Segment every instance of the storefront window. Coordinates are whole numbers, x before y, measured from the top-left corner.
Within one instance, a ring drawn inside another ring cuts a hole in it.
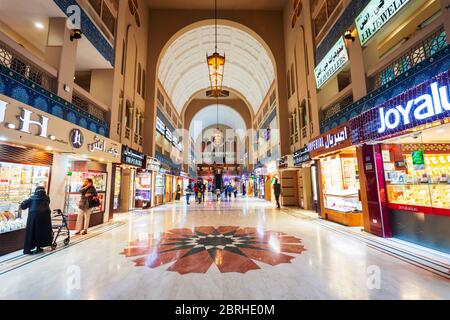
[[[343,212],[362,212],[362,203],[360,200],[360,186],[357,160],[355,151],[351,150],[321,159],[321,168],[324,202],[325,208],[336,211]]]
[[[114,191],[113,209],[116,210],[118,210],[120,206],[120,190],[122,173],[122,169],[119,167],[117,167],[115,172]]]
[[[25,228],[26,216],[19,211],[19,203],[30,197],[38,186],[48,187],[50,168],[43,166],[37,166],[0,162],[0,234]]]
[[[96,213],[104,212],[105,210],[106,189],[107,177],[107,172],[70,172],[67,177],[66,186],[66,198],[64,212],[70,214],[76,213],[79,211],[78,204],[81,198],[80,190],[82,187],[85,179],[92,179],[95,188],[96,188],[101,205],[98,207],[94,208],[93,212]]]
[[[142,171],[138,171],[136,175],[136,179],[135,206],[137,208],[142,208],[147,206],[151,202],[152,178],[152,174],[144,170]]]
[[[382,153],[389,205],[390,209],[397,210],[437,214],[450,213],[450,146],[446,132],[450,132],[450,124],[446,125],[437,127],[389,141],[382,146]]]

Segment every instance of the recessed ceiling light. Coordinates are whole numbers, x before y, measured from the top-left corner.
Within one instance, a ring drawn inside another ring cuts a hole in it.
[[[43,23],[39,22],[35,22],[35,27],[39,29],[44,29],[45,27]]]

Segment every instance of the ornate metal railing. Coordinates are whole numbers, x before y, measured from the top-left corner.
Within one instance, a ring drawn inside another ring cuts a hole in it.
[[[380,88],[420,63],[431,57],[442,49],[446,47],[446,42],[447,38],[444,29],[442,27],[431,35],[418,43],[405,54],[392,62],[372,77],[372,90]]]
[[[0,41],[0,64],[7,68],[8,68],[20,75],[30,80],[36,84],[53,93],[56,93],[57,89],[57,81],[55,77],[45,71],[36,64],[30,61],[5,44]]]
[[[81,109],[85,111],[94,117],[102,121],[107,121],[107,112],[88,99],[78,92],[74,90],[72,101],[72,103]]]

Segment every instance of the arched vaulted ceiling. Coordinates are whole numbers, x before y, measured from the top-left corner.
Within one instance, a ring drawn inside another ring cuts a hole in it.
[[[189,132],[194,139],[196,134],[200,134],[203,132],[196,132],[195,127],[196,123],[200,124],[203,130],[208,128],[217,124],[217,105],[211,105],[204,108],[195,115],[190,124]],[[218,109],[219,113],[219,125],[223,125],[235,130],[240,130],[238,129],[246,130],[247,127],[243,118],[237,111],[230,107],[220,104]]]
[[[256,113],[275,78],[275,68],[267,51],[260,42],[248,33],[232,26],[218,25],[218,49],[220,53],[225,53],[226,58],[224,86],[234,89],[243,95]],[[206,53],[211,54],[214,50],[215,29],[213,25],[209,25],[196,28],[187,32],[174,41],[169,47],[162,58],[159,66],[158,77],[179,113],[193,94],[209,87],[208,70],[206,63]]]

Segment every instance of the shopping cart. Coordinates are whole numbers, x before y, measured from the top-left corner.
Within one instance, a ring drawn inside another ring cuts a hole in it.
[[[53,241],[51,246],[52,250],[55,250],[57,246],[57,242],[59,237],[66,237],[63,242],[66,247],[70,242],[70,231],[68,225],[68,216],[63,213],[62,210],[58,209],[53,211],[52,222],[53,237]]]

